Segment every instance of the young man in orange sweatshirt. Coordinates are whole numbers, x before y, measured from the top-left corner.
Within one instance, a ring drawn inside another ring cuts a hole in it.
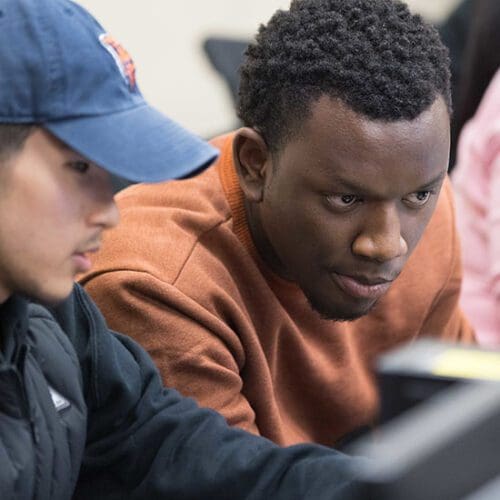
[[[90,269],[89,253],[98,249],[102,233],[118,223],[118,211],[114,202],[111,173],[130,180],[152,182],[191,174],[215,157],[217,151],[150,106],[144,99],[135,81],[134,65],[128,54],[81,6],[69,0],[2,0],[0,7],[0,491],[1,500],[138,499],[219,499],[244,500],[268,498],[284,500],[366,498],[363,486],[356,481],[362,461],[322,446],[307,444],[284,449],[263,438],[229,427],[223,418],[213,410],[199,408],[194,401],[164,387],[152,360],[135,341],[109,330],[103,318],[84,290],[73,282],[76,274]]]
[[[142,342],[155,360],[166,382],[223,414],[231,424],[269,438],[282,445],[310,441],[334,446],[358,428],[371,424],[376,416],[378,400],[373,378],[373,362],[380,353],[424,334],[452,341],[471,341],[474,334],[458,307],[461,267],[450,187],[446,175],[449,145],[450,90],[447,52],[434,29],[409,12],[405,4],[390,0],[295,0],[288,11],[278,11],[249,46],[241,72],[239,115],[245,127],[213,142],[222,152],[216,164],[192,179],[155,186],[136,185],[119,196],[123,225],[109,234],[91,272],[82,280],[112,326]]]

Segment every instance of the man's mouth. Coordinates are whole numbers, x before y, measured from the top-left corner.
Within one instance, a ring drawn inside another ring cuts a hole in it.
[[[361,299],[367,299],[376,300],[383,296],[388,290],[394,280],[381,277],[351,276],[333,272],[331,276],[334,281],[344,293],[354,298]]]
[[[90,259],[86,253],[81,253],[77,252],[72,255],[72,260],[75,266],[75,270],[77,274],[84,273],[90,270],[92,266]]]
[[[98,251],[100,246],[96,245],[85,249],[81,251],[77,250],[72,256],[72,259],[75,266],[76,272],[78,274],[87,272],[91,269],[92,265],[89,255]]]

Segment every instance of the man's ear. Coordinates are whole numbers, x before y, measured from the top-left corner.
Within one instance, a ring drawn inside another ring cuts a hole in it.
[[[270,155],[266,144],[262,136],[252,128],[244,127],[237,131],[233,140],[233,152],[234,162],[242,189],[247,200],[251,202],[260,202],[262,199],[266,173],[270,166]]]

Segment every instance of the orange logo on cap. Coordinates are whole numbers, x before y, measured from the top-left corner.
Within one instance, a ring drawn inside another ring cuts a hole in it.
[[[116,63],[120,72],[131,90],[136,89],[135,65],[129,53],[123,46],[107,33],[104,33],[100,35],[99,39],[101,43],[112,56]]]

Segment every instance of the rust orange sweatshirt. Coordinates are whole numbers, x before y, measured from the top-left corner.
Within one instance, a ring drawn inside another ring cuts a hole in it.
[[[381,352],[423,334],[450,340],[472,340],[473,332],[457,306],[461,276],[459,252],[449,182],[445,183],[435,212],[421,240],[401,274],[375,309],[366,316],[353,322],[335,322],[322,319],[312,311],[300,288],[275,276],[258,256],[246,223],[242,197],[232,160],[232,135],[217,140],[221,155],[216,165],[191,179],[155,185],[137,185],[126,190],[118,197],[122,223],[106,234],[102,250],[95,258],[93,271],[82,280],[104,313],[111,327],[135,338],[150,352],[161,372],[165,383],[221,412],[231,424],[265,436],[282,445],[308,441],[332,445],[340,438],[360,426],[371,423],[377,409],[377,397],[372,374],[372,362]]]

